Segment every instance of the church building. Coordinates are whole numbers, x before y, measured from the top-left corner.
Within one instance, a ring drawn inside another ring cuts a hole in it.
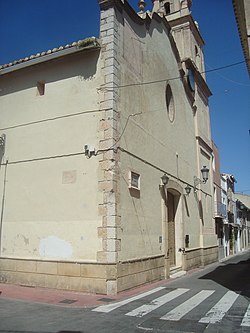
[[[153,281],[163,279],[218,260],[218,249],[213,216],[213,179],[212,168],[213,158],[208,101],[211,93],[206,82],[203,49],[204,43],[197,24],[191,16],[191,0],[153,0],[151,11],[145,11],[145,1],[139,1],[140,12],[136,13],[127,0],[99,0],[100,12],[100,36],[88,38],[0,66],[0,246],[0,282],[114,295],[121,291]]]

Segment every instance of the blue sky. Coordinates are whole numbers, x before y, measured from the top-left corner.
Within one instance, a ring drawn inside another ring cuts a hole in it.
[[[82,39],[91,36],[99,36],[99,8],[97,0],[0,0],[0,64],[8,63],[14,60]],[[250,136],[249,132],[250,126],[250,83],[245,63],[220,70],[207,73],[207,81],[213,95],[210,99],[210,109],[212,133],[213,139],[220,150],[221,172],[233,174],[237,181],[236,190],[250,195]],[[201,33],[205,41],[205,54],[206,70],[222,67],[243,61],[244,59],[234,16],[231,0],[193,0],[192,12],[194,19],[198,21]],[[129,0],[130,4],[137,9],[137,0]],[[146,0],[148,9],[151,5],[151,0]]]

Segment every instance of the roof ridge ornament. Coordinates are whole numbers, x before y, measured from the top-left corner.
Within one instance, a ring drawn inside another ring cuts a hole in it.
[[[144,10],[146,6],[146,2],[144,0],[140,0],[138,3],[138,6],[140,10],[140,14],[144,13]]]

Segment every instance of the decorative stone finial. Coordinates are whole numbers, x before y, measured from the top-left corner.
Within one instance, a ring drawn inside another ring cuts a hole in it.
[[[146,5],[146,2],[144,0],[140,0],[138,3],[139,8],[142,14],[144,11],[144,9]]]
[[[159,13],[160,9],[160,4],[159,0],[152,0],[153,10],[152,8],[152,13],[155,13],[153,12],[158,13]]]

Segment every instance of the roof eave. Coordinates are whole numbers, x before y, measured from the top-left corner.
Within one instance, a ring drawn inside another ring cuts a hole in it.
[[[65,49],[54,52],[32,59],[4,68],[0,70],[0,75],[4,75],[8,73],[32,66],[49,61],[62,57],[72,54],[77,53],[84,51],[91,50],[100,49],[101,47],[96,38],[94,43],[81,47],[77,46],[79,45]]]
[[[250,75],[250,39],[248,31],[249,29],[249,24],[247,25],[247,20],[246,15],[249,11],[249,3],[245,2],[244,6],[244,1],[240,0],[233,0],[233,6],[237,25],[240,39],[245,60],[248,71],[249,77]],[[246,4],[247,8],[244,8]],[[248,21],[249,22],[249,18]]]

